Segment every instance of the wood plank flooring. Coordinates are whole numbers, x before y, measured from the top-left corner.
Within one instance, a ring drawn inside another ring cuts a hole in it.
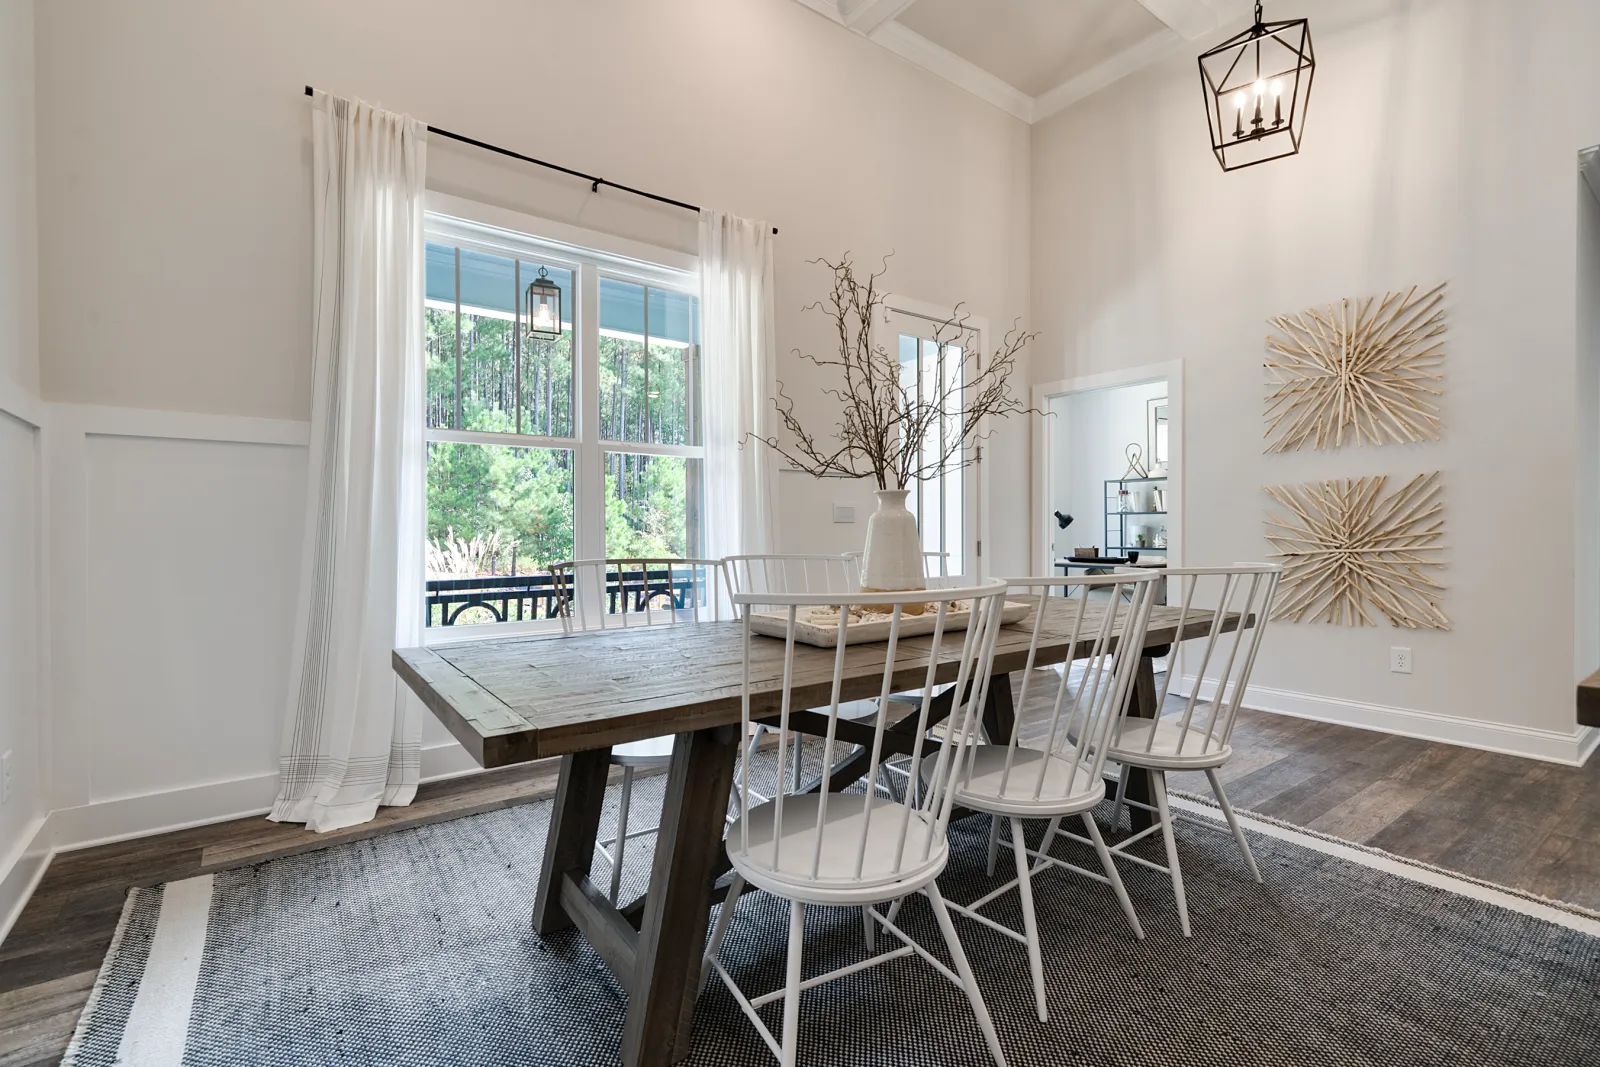
[[[1234,734],[1235,756],[1221,773],[1234,806],[1549,897],[1600,909],[1600,758],[1579,769],[1246,710]],[[255,817],[57,856],[0,952],[0,1067],[31,1067],[59,1062],[110,941],[127,889],[246,864],[547,797],[554,791],[556,763],[549,761],[424,785],[410,807],[383,809],[374,822],[323,836]],[[1204,776],[1173,775],[1173,789],[1205,794]]]

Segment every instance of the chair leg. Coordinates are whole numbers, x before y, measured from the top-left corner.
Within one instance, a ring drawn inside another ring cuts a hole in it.
[[[999,816],[991,816],[991,825],[989,837],[987,865],[987,873],[990,878],[994,876],[998,856],[1001,820]]]
[[[969,963],[957,935],[944,900],[935,882],[930,882],[925,888],[953,963],[976,1016],[979,1025],[997,1067],[1008,1067],[993,1023],[978,987]]]
[[[700,983],[700,992],[703,992],[712,969],[710,965],[711,961],[718,956],[723,939],[730,924],[736,907],[745,885],[743,878],[736,874],[732,880],[726,897],[720,907],[703,960]]]
[[[1246,859],[1254,879],[1260,884],[1263,880],[1245,835],[1227,798],[1215,768],[1206,769],[1208,780],[1236,840]]]
[[[1055,837],[1058,832],[1062,819],[1059,815],[1051,819],[1041,840],[1038,851],[1041,856],[1049,855]],[[1041,859],[1034,866],[1035,873],[1042,871],[1047,862]]]
[[[1130,766],[1124,762],[1121,768],[1111,819],[1111,827],[1114,832],[1120,829],[1122,816],[1126,801],[1126,794],[1131,772]]]
[[[612,905],[617,903],[628,831],[628,821],[634,772],[634,768],[630,765],[623,768],[623,777],[619,799],[618,824],[616,839],[613,849],[613,858],[609,891],[609,900]]]
[[[1107,877],[1129,924],[1138,939],[1142,940],[1144,936],[1141,925],[1110,852],[1091,813],[1085,811],[1082,817],[1087,831],[1100,858]]]
[[[869,953],[876,953],[875,921],[872,916],[872,905],[862,907],[861,912],[863,924],[865,946]]]
[[[797,1060],[798,1014],[801,977],[804,921],[804,904],[797,900],[791,902],[791,908],[787,966],[787,977],[783,1016],[782,1067],[795,1067]]]
[[[1048,1022],[1048,1013],[1042,964],[1042,954],[1031,886],[1030,860],[1024,845],[1025,838],[1021,818],[1011,817],[1010,824],[1014,854],[1030,970],[1034,987],[1037,1014],[1040,1022]]]
[[[1191,932],[1184,888],[1167,795],[1165,773],[1161,771],[1151,771],[1153,790],[1157,806],[1182,932],[1185,937],[1191,937]]]

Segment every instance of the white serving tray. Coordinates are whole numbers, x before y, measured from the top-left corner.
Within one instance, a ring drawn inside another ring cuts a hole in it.
[[[808,615],[825,613],[825,608],[797,608],[795,643],[831,649],[837,646],[838,626],[836,614],[830,613],[826,622],[812,622]],[[888,641],[892,621],[885,615],[867,621],[853,620],[846,628],[846,646]],[[751,614],[751,628],[755,633],[780,639],[787,637],[787,612],[756,612]],[[933,634],[938,612],[931,607],[921,616],[901,615],[899,637],[904,638]],[[1021,622],[1031,615],[1033,603],[1007,600],[1002,611],[1002,624],[1009,625]],[[966,631],[971,617],[970,610],[946,612],[945,632]]]

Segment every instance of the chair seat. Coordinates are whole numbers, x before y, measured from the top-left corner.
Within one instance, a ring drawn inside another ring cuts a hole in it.
[[[877,701],[870,699],[840,702],[839,719],[849,721],[859,721],[875,719],[878,712]],[[816,710],[825,717],[828,713],[828,707],[824,705]]]
[[[1006,769],[1008,746],[983,744],[973,750],[970,778],[964,770],[955,783],[956,803],[985,812],[1026,817],[1051,817],[1078,813],[1095,807],[1105,796],[1104,780],[1075,748],[1069,747],[1048,756],[1041,750],[1018,746],[1008,773]]]
[[[808,903],[845,905],[871,903],[905,896],[935,879],[949,860],[946,838],[935,833],[932,816],[906,807],[885,797],[834,793],[827,796],[826,820],[821,829],[821,859],[812,875],[817,854],[820,794],[794,794],[785,797],[777,868],[772,864],[777,805],[775,799],[756,807],[729,828],[727,838],[730,861],[745,880],[775,895]],[[863,821],[866,825],[866,848],[861,850]],[[748,822],[748,848],[740,845]],[[904,850],[900,836],[905,827]]]
[[[1220,766],[1231,756],[1231,747],[1214,738],[1208,738],[1202,725],[1192,722],[1187,730],[1183,730],[1181,722],[1171,717],[1155,720],[1131,718],[1126,719],[1120,736],[1108,751],[1109,759],[1121,763],[1156,769],[1203,769]]]
[[[610,755],[610,763],[619,766],[646,767],[658,767],[667,766],[670,762],[675,738],[672,734],[614,746]]]

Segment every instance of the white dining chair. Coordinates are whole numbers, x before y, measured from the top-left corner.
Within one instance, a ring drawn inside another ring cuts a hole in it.
[[[735,874],[712,931],[704,964],[721,979],[783,1067],[796,1065],[801,992],[893,959],[916,955],[965,992],[996,1065],[1006,1065],[999,1039],[936,882],[950,855],[946,830],[953,808],[951,783],[959,749],[926,741],[926,721],[918,731],[912,758],[929,782],[919,802],[885,796],[876,787],[894,672],[921,671],[924,694],[930,693],[940,673],[953,671],[957,691],[971,696],[952,712],[962,731],[971,732],[982,715],[1005,585],[994,581],[952,591],[931,616],[932,635],[905,648],[900,637],[905,605],[927,603],[921,593],[827,595],[823,594],[735,594],[744,611],[744,665],[741,716],[747,727],[756,718],[777,712],[779,789],[771,800],[756,805],[750,793],[752,764],[746,760],[734,786],[746,796],[742,815],[728,831],[726,846]],[[836,627],[824,759],[831,764],[844,689],[849,607],[870,607],[891,613],[882,674],[872,681],[875,735],[864,791],[857,793],[794,793],[797,782],[784,783],[788,715],[797,707],[815,706],[821,678],[796,676],[796,627],[815,611],[833,609]],[[750,886],[790,902],[786,978],[783,988],[751,998],[733,977],[738,963],[720,958],[722,944],[740,896]],[[807,906],[861,907],[900,943],[894,948],[802,981],[805,917]],[[885,901],[900,902],[915,893],[927,897],[954,968],[946,965],[873,905]],[[784,612],[784,640],[756,635],[748,608],[756,601]],[[763,1005],[782,999],[782,1037],[775,1036],[757,1013]],[[969,612],[952,611],[952,600],[967,602]],[[963,614],[970,624],[963,630],[952,624]]]
[[[951,910],[1025,945],[1039,1021],[1048,1021],[1040,935],[1034,907],[1032,876],[1052,865],[1110,886],[1135,936],[1143,939],[1142,926],[1091,812],[1107,796],[1103,772],[1109,745],[1131,699],[1154,598],[1156,574],[1123,571],[1106,575],[1007,579],[1009,600],[1033,603],[1030,642],[1011,737],[968,747],[953,789],[956,804],[1009,822],[1010,841],[991,836],[991,875],[994,846],[1004,844],[1014,852],[1016,877],[966,905],[950,904]],[[1078,839],[1094,848],[1104,872],[1095,872],[1050,855],[1050,845],[1060,830],[1062,819],[1078,815],[1088,836]],[[1016,931],[980,911],[1015,889],[1019,895],[1024,930]],[[1064,586],[1079,591],[1061,628],[1047,627],[1045,607],[1051,592]],[[1068,649],[1061,671],[1034,671],[1042,642]],[[1043,843],[1036,852],[1025,845],[1024,819],[1050,819]],[[1029,721],[1030,739],[1021,738],[1024,721]],[[1111,594],[1103,599],[1089,597],[1090,592]],[[1043,710],[1043,716],[1029,714],[1034,707]]]
[[[808,554],[749,554],[724,557],[730,593],[758,598],[766,594],[803,594],[807,593],[846,594],[859,592],[859,553],[840,555]],[[852,702],[842,709],[841,718],[857,720],[870,716],[874,710],[867,701]],[[768,732],[768,727],[757,723],[747,739],[745,759],[753,759],[759,745]],[[799,782],[804,747],[797,743],[789,746],[794,781]],[[760,599],[750,601],[750,609],[758,611],[775,610],[776,605]],[[758,795],[758,801],[768,799]]]
[[[732,620],[733,612],[725,570],[721,560],[652,558],[610,558],[566,561],[549,567],[565,634],[639,627]],[[630,831],[629,820],[635,773],[640,770],[666,768],[670,763],[675,737],[670,735],[613,746],[609,761],[622,769],[616,836],[598,841],[597,848],[610,866],[609,901],[617,902],[627,842],[657,832],[654,825]]]
[[[1183,936],[1192,936],[1166,781],[1168,771],[1203,771],[1220,808],[1255,880],[1261,882],[1261,874],[1217,773],[1232,755],[1231,736],[1251,675],[1282,570],[1278,565],[1247,563],[1224,567],[1166,568],[1169,607],[1176,600],[1178,633],[1202,611],[1213,612],[1202,636],[1175,644],[1157,694],[1157,709],[1164,709],[1176,677],[1179,695],[1187,691],[1181,710],[1152,719],[1129,717],[1122,722],[1108,756],[1122,766],[1112,816],[1113,829],[1119,827],[1124,807],[1137,807],[1157,815],[1155,823],[1113,846],[1115,857],[1170,875]],[[1127,850],[1156,831],[1162,834],[1167,861],[1164,866]],[[1154,806],[1126,797],[1132,769],[1148,772]],[[1186,820],[1213,829],[1210,821]]]

